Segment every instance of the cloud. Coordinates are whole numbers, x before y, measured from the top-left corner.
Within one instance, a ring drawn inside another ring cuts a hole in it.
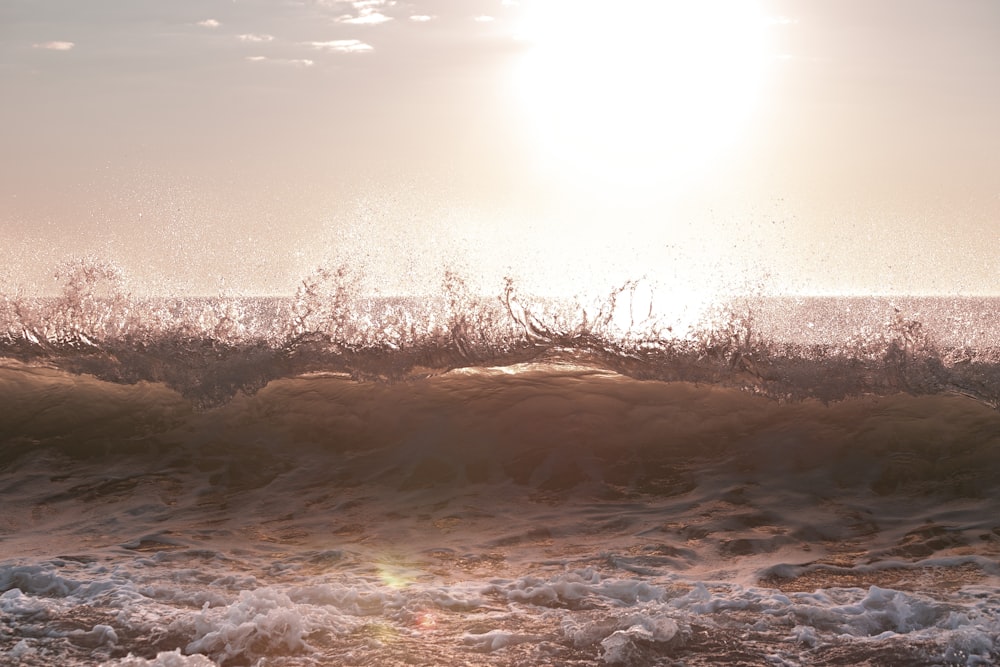
[[[242,34],[238,35],[238,39],[245,42],[258,43],[274,41],[274,36],[267,34],[254,34],[250,33],[248,34]]]
[[[75,47],[75,43],[67,41],[48,41],[50,42],[38,43],[33,44],[33,48],[57,51],[69,51]]]
[[[334,40],[322,42],[309,42],[308,44],[316,49],[344,53],[363,53],[370,52],[374,50],[372,46],[357,39],[344,39],[340,40]]]
[[[339,16],[334,20],[340,23],[356,25],[377,25],[391,21],[393,17],[386,15],[382,10],[396,5],[396,0],[316,0],[320,5],[333,8],[345,9],[349,7],[351,11]]]
[[[396,4],[395,0],[347,0],[357,11],[373,11],[381,7],[388,7]]]
[[[434,17],[427,15],[411,15],[409,20],[416,22],[426,22],[431,21]]]
[[[248,62],[263,63],[267,63],[281,65],[287,65],[301,67],[311,67],[316,63],[310,59],[280,59],[270,58],[263,56],[249,56],[245,58]]]
[[[363,10],[358,16],[347,14],[339,17],[335,20],[340,23],[359,25],[376,25],[393,20],[392,18],[374,10]]]
[[[475,22],[486,23],[495,21],[494,17],[487,15],[481,15],[474,18]]]
[[[219,21],[213,18],[209,18],[202,21],[197,22],[196,26],[197,25],[201,27],[212,28],[212,29],[217,28],[221,25]]]

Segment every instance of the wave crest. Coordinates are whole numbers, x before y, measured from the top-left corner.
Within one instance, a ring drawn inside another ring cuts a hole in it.
[[[629,280],[598,299],[544,297],[527,294],[509,276],[495,296],[473,294],[459,273],[445,270],[439,293],[422,297],[387,297],[363,293],[359,277],[349,266],[321,267],[303,279],[293,297],[249,297],[223,294],[215,297],[141,298],[130,293],[118,268],[91,258],[66,263],[55,272],[63,291],[56,297],[29,297],[14,291],[0,299],[0,356],[120,383],[157,382],[173,388],[202,408],[224,403],[240,392],[253,393],[274,379],[316,372],[345,373],[358,380],[406,381],[463,367],[512,366],[528,362],[585,365],[640,379],[705,383],[738,388],[782,400],[813,398],[830,401],[863,394],[911,393],[916,394],[961,393],[996,407],[1000,404],[1000,346],[982,335],[983,321],[973,315],[992,305],[979,300],[910,302],[911,308],[940,310],[927,319],[910,316],[896,304],[871,298],[799,299],[753,295],[721,298],[692,317],[676,308],[656,309],[657,294],[646,280]]]

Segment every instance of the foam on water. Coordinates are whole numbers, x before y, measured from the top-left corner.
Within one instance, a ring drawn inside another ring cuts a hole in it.
[[[667,569],[639,578],[611,569],[534,566],[538,573],[462,580],[425,573],[404,585],[365,576],[351,576],[333,567],[320,573],[291,568],[269,585],[252,576],[225,575],[227,568],[206,561],[188,581],[183,569],[171,571],[154,555],[146,561],[113,568],[91,563],[78,567],[82,576],[116,582],[102,590],[67,583],[56,592],[50,582],[63,578],[54,571],[71,566],[67,561],[5,568],[4,576],[19,579],[27,589],[9,588],[0,599],[4,633],[19,637],[6,654],[26,665],[45,664],[57,655],[63,664],[157,665],[260,664],[397,664],[417,662],[512,664],[646,664],[679,659],[689,664],[769,663],[804,664],[822,656],[865,656],[876,661],[891,659],[910,664],[991,664],[1000,634],[996,585],[965,585],[950,591],[902,591],[879,587],[827,587],[808,592],[787,592],[774,588],[692,580]],[[211,590],[211,598],[198,603],[194,588]],[[942,567],[943,563],[917,563],[916,568]],[[174,583],[167,587],[162,580],[169,572]]]

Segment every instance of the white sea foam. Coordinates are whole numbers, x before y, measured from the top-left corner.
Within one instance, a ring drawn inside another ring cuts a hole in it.
[[[679,629],[677,622],[669,617],[647,617],[638,615],[630,618],[625,622],[630,624],[627,628],[616,630],[599,642],[603,650],[602,658],[605,663],[612,664],[628,664],[641,655],[637,650],[637,644],[641,642],[650,643],[668,643],[678,635]]]
[[[481,633],[467,633],[462,636],[462,643],[478,651],[493,652],[518,643],[540,641],[542,637],[499,630],[491,630]]]
[[[68,640],[76,653],[66,653],[66,664],[87,664],[78,654],[84,650],[118,667],[205,667],[233,661],[248,664],[320,664],[341,659],[346,644],[355,658],[372,661],[397,646],[439,651],[461,662],[464,650],[487,655],[498,664],[586,655],[608,664],[642,664],[658,656],[682,656],[697,650],[699,627],[718,633],[751,633],[762,643],[782,648],[776,655],[793,662],[821,648],[861,642],[873,650],[901,638],[913,646],[925,646],[927,665],[937,660],[966,665],[988,664],[995,657],[1000,636],[1000,588],[979,584],[936,596],[882,587],[833,587],[811,592],[794,592],[722,582],[692,581],[668,570],[657,576],[618,576],[595,567],[537,575],[529,569],[520,576],[503,579],[389,582],[375,574],[359,577],[332,569],[317,575],[286,570],[286,583],[262,581],[262,577],[205,572],[212,594],[193,595],[202,585],[187,581],[183,569],[165,562],[152,569],[137,561],[108,565],[76,563],[72,577],[59,576],[67,562],[6,566],[7,581],[19,580],[31,589],[10,588],[0,596],[3,637],[22,637],[7,644],[7,657],[32,663]],[[138,655],[139,648],[150,641],[163,647],[153,655]],[[108,659],[111,649],[129,653],[125,658]],[[109,572],[115,572],[114,586],[107,586]],[[365,641],[366,633],[383,639]]]
[[[183,655],[178,648],[172,651],[161,652],[152,660],[139,657],[129,656],[108,664],[117,667],[217,667],[217,663],[203,655],[198,654],[190,655]]]
[[[228,606],[214,609],[207,607],[193,619],[193,634],[195,638],[185,648],[185,653],[205,653],[222,662],[237,658],[253,660],[272,652],[287,654],[308,652],[312,649],[303,638],[314,626],[321,626],[326,632],[337,632],[339,624],[329,612],[320,620],[300,605],[294,605],[287,595],[269,588],[252,591],[242,591],[238,599]]]

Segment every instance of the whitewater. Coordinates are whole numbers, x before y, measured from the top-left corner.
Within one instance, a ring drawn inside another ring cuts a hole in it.
[[[1000,659],[1000,301],[989,297],[724,295],[687,305],[675,294],[663,301],[644,280],[628,281],[594,300],[531,295],[510,278],[492,294],[473,293],[458,274],[446,271],[438,294],[416,296],[366,294],[348,267],[324,267],[305,277],[294,296],[139,297],[129,293],[115,266],[82,259],[61,270],[61,293],[38,297],[7,289],[0,308],[0,665],[141,666],[498,665],[987,665]]]

